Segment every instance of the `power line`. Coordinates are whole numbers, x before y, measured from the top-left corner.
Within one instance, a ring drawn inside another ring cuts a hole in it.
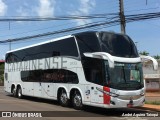
[[[145,11],[153,9],[157,9],[160,8],[160,7],[153,7],[153,8],[141,9],[135,9],[126,11],[124,12],[128,12],[141,11]]]
[[[38,31],[52,28],[54,27],[55,28],[65,25],[70,25],[74,23],[78,23],[76,22],[68,22],[70,23],[66,23],[61,25],[56,25],[44,28],[32,30],[23,32],[21,32],[13,34],[9,34],[0,36],[0,37],[11,36],[21,34],[29,33],[33,32],[31,33]],[[101,21],[90,22],[93,24],[94,23],[103,22],[107,20],[111,20],[117,17],[117,16],[113,17],[110,17],[105,19]]]
[[[32,36],[28,36],[20,38],[12,39],[8,40],[0,41],[0,43],[4,43],[12,41],[10,42],[12,42],[24,40],[29,39],[40,37],[44,37],[45,36],[57,34],[66,33],[73,31],[75,31],[83,29],[90,28],[98,26],[101,26],[106,24],[110,24],[118,21],[112,21],[110,22],[103,22],[95,24],[89,24],[87,25],[86,23],[86,25],[74,27],[70,28],[57,31],[51,32],[49,32],[45,33]]]
[[[33,32],[44,30],[49,29],[54,27],[55,28],[62,26],[66,25],[64,26],[69,25],[76,23],[78,22],[69,22],[64,24],[59,25],[55,25],[48,27],[37,29],[26,31],[13,34],[9,34],[0,36],[0,37],[11,36],[15,35],[28,33]],[[16,27],[16,29],[17,29],[17,28]]]
[[[116,15],[113,19],[108,21],[95,23],[90,23],[79,26],[74,27],[60,30],[56,31],[49,32],[35,35],[31,36],[29,36],[18,38],[7,40],[0,41],[0,43],[14,42],[18,41],[27,40],[29,39],[42,37],[51,35],[55,35],[67,33],[75,31],[78,31],[83,30],[83,31],[90,28],[94,28],[93,29],[97,27],[98,29],[98,27],[111,26],[118,25],[120,21],[119,17],[117,16]],[[129,22],[133,22],[137,21],[146,20],[158,18],[160,17],[160,12],[156,12],[158,13],[154,13],[138,14],[130,15],[126,15],[126,20],[127,24]]]
[[[64,16],[50,17],[34,17],[26,16],[22,17],[22,16],[18,18],[17,17],[19,16],[14,16],[10,17],[6,18],[8,17],[2,18],[0,18],[0,21],[6,21],[4,22],[9,21],[45,21],[60,20],[67,20],[82,19],[93,19],[102,18],[106,18],[106,16],[112,15],[116,15],[119,13],[109,13],[105,14],[95,14],[84,16],[78,16],[74,15],[70,16]]]

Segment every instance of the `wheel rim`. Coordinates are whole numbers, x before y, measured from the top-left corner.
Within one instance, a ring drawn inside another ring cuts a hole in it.
[[[62,93],[60,98],[61,102],[65,104],[67,101],[67,97],[66,93],[62,92],[64,93]]]
[[[21,89],[19,89],[18,92],[18,97],[21,97],[22,96],[21,91]]]
[[[16,89],[14,87],[13,92],[13,96],[16,96]]]
[[[81,106],[81,96],[76,94],[74,98],[74,104],[77,106]]]

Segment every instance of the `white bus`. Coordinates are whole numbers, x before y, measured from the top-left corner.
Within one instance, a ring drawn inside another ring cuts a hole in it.
[[[142,106],[145,101],[145,89],[143,77],[142,64],[142,59],[139,55],[137,51],[136,47],[132,40],[126,35],[119,34],[107,32],[100,32],[95,31],[91,32],[84,32],[71,35],[56,39],[51,40],[41,43],[18,49],[7,52],[5,62],[5,81],[4,88],[6,92],[12,93],[14,97],[22,98],[22,96],[31,96],[48,99],[58,100],[62,106],[68,106],[69,103],[71,103],[75,109],[81,109],[83,105],[98,106],[96,107],[110,108],[127,107]],[[146,59],[151,59],[153,62],[154,69],[156,69],[158,64],[153,58],[142,56]]]

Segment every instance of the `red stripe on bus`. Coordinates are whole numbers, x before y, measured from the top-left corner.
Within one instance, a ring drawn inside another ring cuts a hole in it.
[[[104,98],[103,102],[104,100],[104,104],[110,104],[111,97],[108,95],[104,93],[103,94]],[[110,88],[106,87],[103,87],[103,90],[107,92],[110,92]]]

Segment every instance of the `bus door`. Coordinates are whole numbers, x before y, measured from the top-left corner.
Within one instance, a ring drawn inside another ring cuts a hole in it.
[[[95,84],[91,84],[90,88],[91,90],[91,103],[96,104],[103,104],[103,86],[102,86]]]
[[[91,103],[100,104],[104,103],[103,102],[103,86],[100,85],[104,82],[103,81],[101,78],[100,73],[97,69],[92,69],[91,71],[91,75],[90,73],[91,77],[90,78],[92,83],[90,84],[91,96]]]

